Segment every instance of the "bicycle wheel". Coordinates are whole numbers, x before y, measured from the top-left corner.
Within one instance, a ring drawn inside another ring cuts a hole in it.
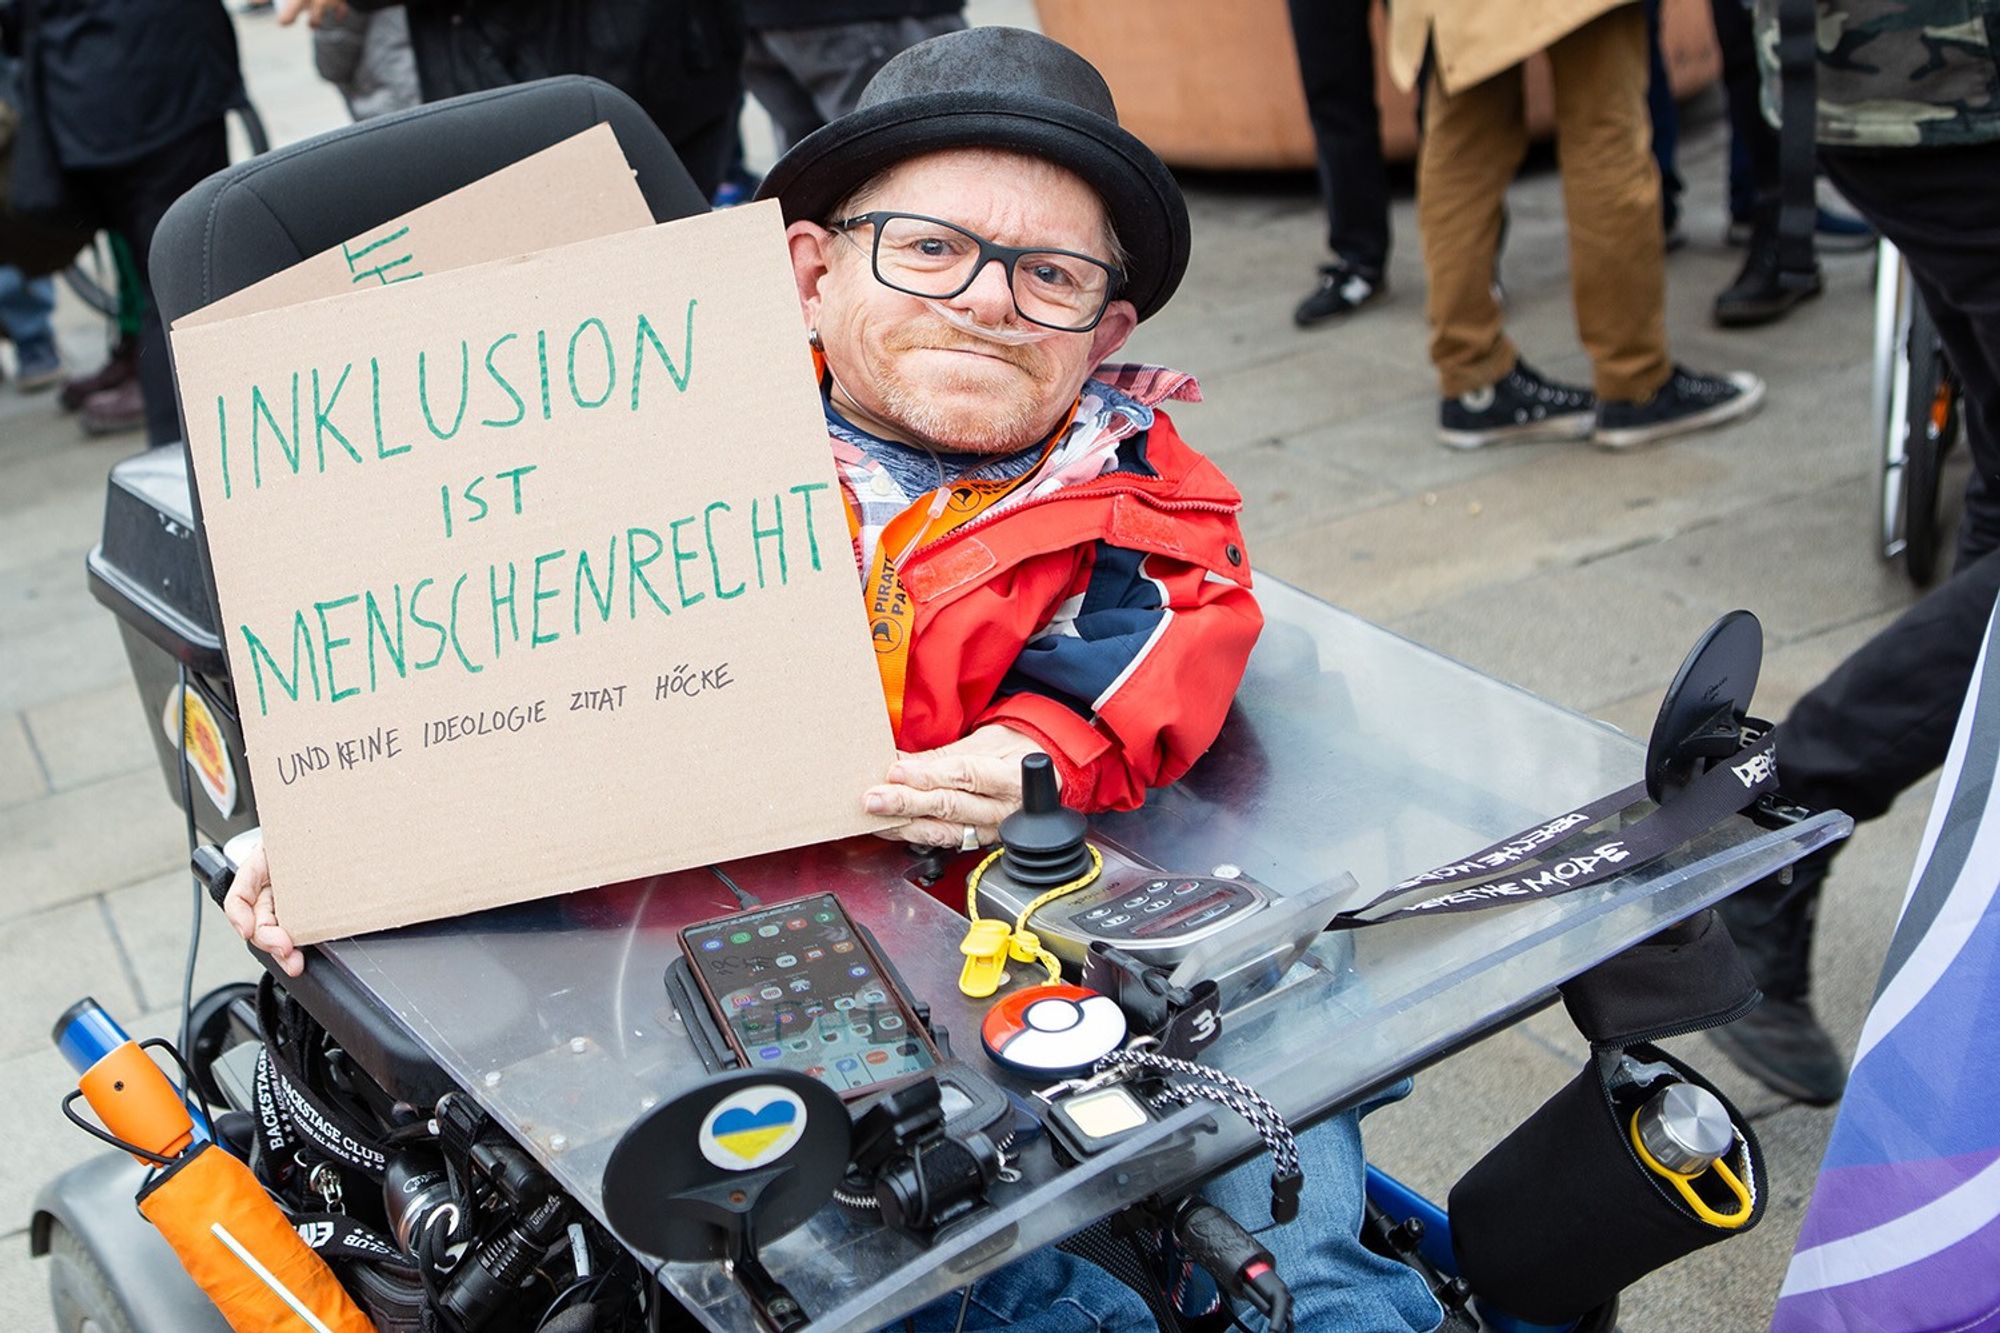
[[[1935,579],[1942,527],[1939,511],[1939,485],[1943,458],[1957,427],[1957,392],[1934,327],[1920,297],[1913,302],[1908,348],[1908,388],[1903,430],[1905,459],[1903,485],[1906,572],[1918,587],[1927,587]]]
[[[1909,364],[1904,352],[1908,341],[1912,285],[1899,253],[1885,238],[1879,242],[1875,300],[1871,418],[1881,450],[1880,549],[1884,560],[1901,555],[1904,545],[1904,466]]]
[[[101,316],[112,319],[117,314],[117,298],[115,288],[115,269],[107,253],[100,233],[62,273],[62,280],[86,306]]]

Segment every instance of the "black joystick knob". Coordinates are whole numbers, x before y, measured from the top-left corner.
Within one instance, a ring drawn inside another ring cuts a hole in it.
[[[1004,853],[1002,867],[1010,879],[1021,886],[1052,887],[1082,877],[1092,864],[1085,841],[1086,821],[1082,815],[1061,805],[1053,761],[1045,754],[1035,753],[1022,760],[1023,809],[1005,817],[999,828]]]

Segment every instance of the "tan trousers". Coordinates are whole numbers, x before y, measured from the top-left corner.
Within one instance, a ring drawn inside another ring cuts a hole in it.
[[[1642,5],[1634,3],[1611,10],[1556,42],[1548,51],[1553,71],[1557,144],[1567,219],[1573,302],[1579,338],[1594,362],[1594,390],[1602,400],[1648,399],[1671,375],[1664,325],[1664,248],[1658,171],[1650,152],[1647,45]],[[1427,278],[1430,351],[1445,396],[1457,396],[1493,383],[1505,375],[1518,358],[1492,291],[1505,194],[1528,149],[1522,71],[1518,66],[1450,96],[1432,75],[1419,163],[1417,214]]]

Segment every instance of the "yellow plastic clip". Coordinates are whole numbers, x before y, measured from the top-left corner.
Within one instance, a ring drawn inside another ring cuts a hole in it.
[[[959,948],[966,958],[959,983],[961,992],[971,998],[985,998],[995,994],[1004,977],[1012,933],[1009,923],[1003,919],[983,919],[972,922]]]
[[[1675,1171],[1661,1164],[1646,1147],[1638,1130],[1638,1115],[1635,1111],[1629,1127],[1631,1142],[1645,1166],[1668,1181],[1700,1219],[1721,1229],[1734,1230],[1747,1223],[1753,1210],[1753,1202],[1747,1188],[1722,1159],[1715,1160],[1708,1169],[1713,1171],[1740,1204],[1734,1212],[1725,1214],[1712,1207],[1694,1190],[1693,1182],[1706,1172],[1687,1174]]]
[[[1017,928],[1013,931],[1009,945],[1009,956],[1017,962],[1040,964],[1047,972],[1050,985],[1061,982],[1060,962],[1046,949],[1042,946],[1036,933],[1024,928]]]

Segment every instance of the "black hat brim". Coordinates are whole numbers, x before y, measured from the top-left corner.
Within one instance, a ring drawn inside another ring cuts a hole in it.
[[[928,93],[889,100],[842,117],[795,144],[765,176],[757,198],[780,200],[786,221],[830,222],[833,209],[866,180],[902,161],[923,154],[957,148],[1008,149],[1047,160],[1071,170],[1093,187],[1104,203],[1128,260],[1121,298],[1131,301],[1142,321],[1163,307],[1181,282],[1189,258],[1190,234],[1185,201],[1169,170],[1143,142],[1107,120],[1058,100],[1017,94]]]

